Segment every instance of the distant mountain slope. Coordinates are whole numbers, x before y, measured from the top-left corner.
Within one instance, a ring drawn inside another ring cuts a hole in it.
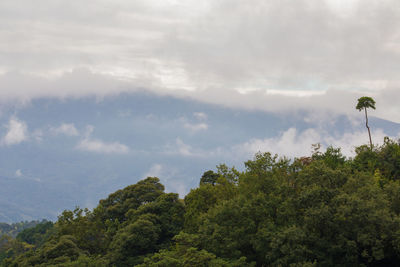
[[[40,99],[21,107],[2,107],[0,117],[1,132],[0,163],[0,221],[9,222],[44,218],[53,220],[65,208],[72,209],[76,206],[93,208],[99,199],[104,198],[110,193],[147,176],[158,176],[169,191],[179,192],[181,197],[197,184],[202,173],[221,163],[243,168],[242,162],[248,159],[255,151],[275,149],[267,145],[283,142],[274,152],[282,154],[281,147],[285,145],[281,135],[291,129],[296,129],[298,135],[312,129],[314,133],[323,133],[330,136],[324,139],[329,141],[335,138],[343,138],[344,133],[365,132],[363,116],[356,111],[352,118],[344,115],[320,114],[305,111],[278,114],[227,108],[202,103],[190,100],[158,96],[146,93],[137,93],[106,98],[101,100],[93,98],[58,100],[54,99]],[[369,124],[374,131],[380,127],[385,134],[396,137],[400,131],[400,124],[372,117]],[[310,135],[309,141],[313,143],[320,142]],[[264,142],[262,146],[257,146],[258,142]]]

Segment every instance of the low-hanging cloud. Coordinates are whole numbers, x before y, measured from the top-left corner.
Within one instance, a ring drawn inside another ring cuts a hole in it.
[[[295,112],[299,110],[307,110],[315,113],[328,115],[332,113],[356,114],[355,105],[358,98],[365,95],[361,92],[331,89],[319,94],[304,96],[295,96],[284,94],[269,94],[260,90],[244,93],[232,90],[227,90],[223,88],[213,88],[193,92],[184,90],[164,91],[158,86],[151,87],[150,85],[137,87],[134,81],[121,81],[109,75],[96,74],[87,69],[79,69],[64,74],[57,78],[49,79],[28,74],[20,74],[16,75],[8,73],[0,75],[0,87],[5,89],[0,91],[0,103],[7,105],[14,103],[27,102],[36,98],[75,98],[93,96],[101,99],[105,97],[125,93],[143,92],[144,89],[150,91],[157,95],[166,95],[181,98],[188,98],[207,103],[233,108],[262,110],[270,112]],[[377,110],[372,111],[373,116],[400,122],[400,108],[395,99],[400,99],[400,92],[396,86],[369,93],[377,102]],[[192,114],[198,122],[206,124],[207,115],[199,112],[199,114]],[[204,124],[200,128],[205,129]]]
[[[368,143],[368,135],[366,131],[345,132],[339,136],[332,135],[328,132],[314,129],[307,129],[303,131],[300,131],[295,128],[290,128],[276,137],[261,139],[252,139],[244,143],[235,146],[233,149],[236,153],[243,155],[251,156],[258,152],[270,152],[281,156],[294,157],[310,156],[312,152],[312,145],[315,144],[320,143],[323,149],[329,146],[340,148],[343,154],[350,157],[355,155],[355,147]],[[375,144],[382,144],[385,136],[387,136],[380,128],[372,131],[373,140]],[[400,137],[400,133],[396,136],[388,136],[393,139],[396,139]],[[310,154],[306,154],[308,150]]]
[[[7,130],[7,132],[3,138],[2,137],[1,143],[8,146],[15,145],[25,141],[29,139],[27,126],[25,122],[20,120],[16,117],[12,117],[6,126]]]

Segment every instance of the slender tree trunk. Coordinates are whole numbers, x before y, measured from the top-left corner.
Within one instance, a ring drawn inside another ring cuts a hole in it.
[[[366,120],[366,127],[368,130],[369,137],[370,143],[370,145],[371,151],[373,147],[372,142],[371,136],[370,129],[368,125],[368,120],[367,111],[366,107],[364,107]]]

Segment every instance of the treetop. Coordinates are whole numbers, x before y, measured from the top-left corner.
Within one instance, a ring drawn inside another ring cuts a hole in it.
[[[360,111],[365,108],[370,108],[375,109],[375,103],[376,103],[373,98],[365,96],[364,96],[360,98],[359,97],[358,102],[356,108],[356,109]]]

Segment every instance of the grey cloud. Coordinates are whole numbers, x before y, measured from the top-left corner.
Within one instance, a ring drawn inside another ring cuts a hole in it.
[[[57,77],[47,78],[36,75],[26,74],[19,72],[8,72],[0,76],[0,102],[6,102],[12,100],[16,100],[24,102],[29,102],[32,98],[53,97],[61,98],[70,97],[85,97],[89,95],[95,95],[101,97],[106,95],[110,95],[128,90],[133,91],[136,89],[132,86],[128,89],[124,88],[124,83],[108,75],[95,74],[87,69],[81,68],[66,72]]]
[[[42,0],[40,4],[29,1],[6,1],[0,4],[3,13],[0,20],[4,27],[0,39],[0,54],[3,70],[57,71],[81,67],[87,67],[97,70],[136,76],[148,72],[156,74],[171,69],[179,70],[174,76],[180,75],[188,78],[187,83],[195,88],[207,88],[222,84],[227,88],[249,87],[288,89],[327,89],[333,86],[348,88],[354,86],[358,88],[382,80],[397,80],[400,45],[399,23],[400,7],[396,0],[383,1],[370,0],[362,1],[347,1],[352,8],[338,8],[333,0],[317,1],[302,0],[296,1],[266,1],[258,0],[249,2],[237,0],[207,1],[201,4],[192,0],[178,4],[171,1],[85,1],[77,3],[71,2]]]
[[[82,66],[100,68],[112,64],[116,67],[131,69],[137,67],[144,67],[146,59],[152,58],[152,52],[166,29],[182,16],[180,9],[152,1],[90,1],[74,2],[43,0],[36,2],[19,0],[15,1],[4,0],[0,4],[0,22],[3,27],[0,37],[0,50],[1,66],[7,70],[42,71],[64,70]]]
[[[394,121],[400,122],[400,108],[397,102],[400,97],[399,86],[395,83],[378,90],[339,90],[331,89],[313,94],[302,96],[283,94],[278,90],[272,94],[265,90],[256,90],[251,92],[243,93],[233,90],[228,90],[224,87],[215,87],[197,91],[177,90],[164,90],[160,84],[148,79],[142,79],[127,81],[122,81],[112,76],[92,72],[86,69],[77,69],[52,79],[19,73],[7,73],[0,76],[0,101],[3,105],[15,103],[25,103],[34,98],[52,97],[57,98],[73,98],[95,96],[100,99],[107,96],[147,90],[159,95],[167,95],[182,98],[189,98],[199,101],[235,108],[242,108],[252,110],[261,110],[273,112],[296,112],[300,109],[315,112],[314,120],[317,116],[321,120],[327,119],[333,114],[347,114],[358,115],[355,106],[357,99],[364,95],[369,95],[375,98],[377,102],[377,110],[371,111],[371,115]]]
[[[316,86],[326,89],[332,86],[344,86],[348,83],[355,83],[359,88],[361,82],[368,80],[397,79],[399,56],[399,23],[400,7],[396,1],[379,2],[375,1],[358,1],[350,15],[344,17],[340,15],[341,9],[335,12],[323,1],[304,1],[218,1],[209,13],[183,28],[166,42],[175,57],[183,62],[188,73],[192,78],[201,80],[208,79],[215,82],[237,87],[243,84],[253,84],[265,87],[275,86],[298,89]]]
[[[44,0],[37,2],[22,0],[5,0],[0,2],[0,22],[2,26],[0,39],[0,99],[15,99],[27,101],[34,97],[83,97],[87,95],[103,96],[133,91],[142,88],[158,93],[191,98],[212,103],[245,108],[255,108],[271,111],[294,110],[300,108],[352,113],[355,99],[362,95],[371,95],[377,98],[378,109],[375,114],[400,122],[399,110],[395,101],[400,83],[398,76],[400,57],[400,3],[394,0],[336,1],[332,0],[318,1],[303,0],[293,1],[243,1],[239,0],[205,1],[127,1],[123,0],[70,2],[58,0]],[[270,93],[287,91],[308,92],[319,94],[300,97]]]

